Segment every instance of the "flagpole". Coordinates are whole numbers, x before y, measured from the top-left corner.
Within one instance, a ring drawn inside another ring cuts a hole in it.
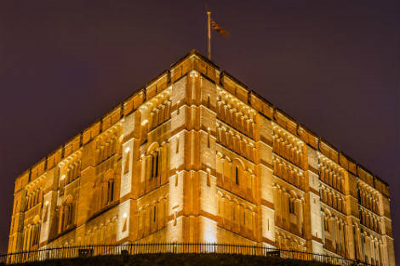
[[[207,15],[208,31],[207,38],[208,36],[208,59],[211,60],[211,16],[210,18],[211,12],[207,11]]]

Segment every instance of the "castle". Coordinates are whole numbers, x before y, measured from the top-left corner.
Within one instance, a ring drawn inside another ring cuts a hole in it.
[[[196,51],[192,51],[107,114],[16,178],[8,252],[15,252],[45,248],[108,243],[167,242],[204,242],[252,244],[340,256],[377,265],[395,265],[389,189],[386,183],[344,154],[262,98]]]

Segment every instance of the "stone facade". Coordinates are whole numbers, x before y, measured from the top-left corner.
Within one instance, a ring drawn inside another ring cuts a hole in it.
[[[17,178],[15,183],[14,204],[9,240],[9,252],[15,252],[50,247],[108,243],[149,242],[209,242],[253,244],[335,255],[367,262],[376,265],[395,265],[389,189],[388,185],[322,139],[259,96],[197,52],[193,51],[128,99]]]

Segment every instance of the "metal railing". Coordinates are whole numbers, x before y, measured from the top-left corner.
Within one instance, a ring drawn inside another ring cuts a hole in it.
[[[108,255],[123,255],[123,256],[143,254],[201,254],[211,253],[218,254],[232,254],[249,255],[269,257],[279,257],[279,258],[314,261],[336,265],[346,265],[350,266],[357,265],[370,265],[365,263],[334,256],[291,250],[281,249],[252,245],[241,245],[217,243],[129,243],[127,244],[101,245],[71,246],[69,247],[49,248],[0,255],[0,263],[7,264],[23,263],[27,262],[40,261],[55,259],[62,259]]]

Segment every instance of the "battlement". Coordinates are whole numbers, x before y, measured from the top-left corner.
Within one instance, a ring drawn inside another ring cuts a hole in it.
[[[317,135],[283,111],[278,108],[244,84],[236,79],[231,75],[224,71],[221,72],[219,67],[196,50],[192,51],[176,62],[172,64],[169,70],[166,70],[146,84],[144,88],[138,90],[131,96],[110,111],[97,121],[71,139],[17,177],[16,184],[16,191],[42,174],[47,170],[52,168],[61,160],[91,140],[121,119],[139,108],[142,104],[146,102],[194,69],[231,94],[250,106],[260,114],[273,121],[291,133],[297,136],[306,143],[366,182],[387,197],[390,198],[389,188],[388,184],[379,177],[357,163],[343,152],[339,150],[322,138]]]

